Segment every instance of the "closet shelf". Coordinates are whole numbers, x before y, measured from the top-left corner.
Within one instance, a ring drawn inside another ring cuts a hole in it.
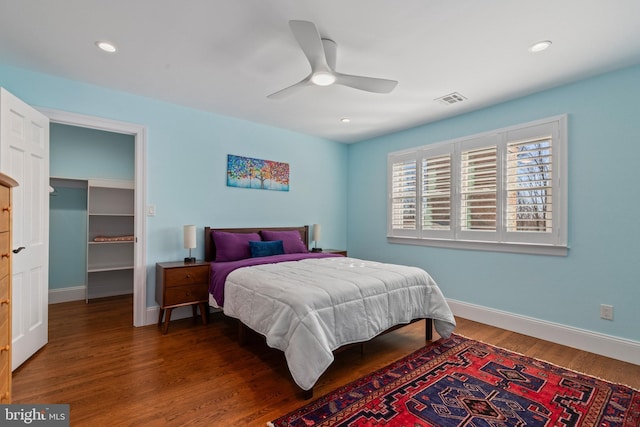
[[[110,266],[106,265],[102,266],[93,266],[95,267],[89,266],[88,269],[88,273],[104,272],[113,271],[127,270],[131,270],[133,269],[133,265],[122,266],[114,265]]]
[[[87,273],[86,300],[94,298],[133,292],[134,238],[134,202],[134,182],[122,181],[96,180],[88,180],[87,232]],[[131,239],[117,240],[118,237],[128,237]]]
[[[101,213],[89,212],[88,215],[91,216],[117,216],[128,217],[132,217],[135,215],[132,213]]]
[[[100,245],[119,244],[133,244],[134,242],[135,241],[128,240],[126,241],[106,241],[102,242],[90,241],[87,243],[90,245]]]

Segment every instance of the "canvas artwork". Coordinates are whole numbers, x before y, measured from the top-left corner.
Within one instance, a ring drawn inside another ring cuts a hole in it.
[[[279,191],[289,191],[289,164],[285,163],[233,155],[228,155],[227,164],[227,186],[234,187]]]

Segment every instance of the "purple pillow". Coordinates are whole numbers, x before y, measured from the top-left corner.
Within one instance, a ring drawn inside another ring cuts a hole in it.
[[[300,233],[296,230],[284,231],[277,231],[261,230],[261,234],[264,241],[270,241],[283,240],[284,254],[297,253],[307,253],[308,250],[305,244],[302,240]]]
[[[213,230],[212,235],[216,250],[215,262],[219,262],[234,261],[244,259],[251,258],[251,254],[249,241],[260,241],[262,237],[257,233],[234,233],[218,231]]]

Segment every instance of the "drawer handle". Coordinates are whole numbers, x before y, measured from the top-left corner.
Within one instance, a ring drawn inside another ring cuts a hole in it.
[[[1,253],[1,258],[9,258],[10,256],[10,254],[8,253],[3,253],[2,255]]]
[[[2,210],[4,212],[10,212],[11,210],[11,206],[6,206],[8,207],[3,207]]]
[[[10,301],[9,299],[3,299],[5,300],[0,300],[0,305],[5,305],[3,304],[9,305]]]
[[[186,278],[191,278],[191,275],[190,274],[186,274]]]
[[[20,247],[16,249],[13,249],[12,253],[16,254],[20,252],[25,249],[27,248],[23,246]]]
[[[0,353],[4,351],[9,351],[10,347],[10,345],[7,345],[3,347],[0,347]]]

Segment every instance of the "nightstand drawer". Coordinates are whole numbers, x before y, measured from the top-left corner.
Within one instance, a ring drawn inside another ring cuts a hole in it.
[[[195,301],[208,301],[208,290],[206,285],[202,284],[194,284],[192,285],[184,285],[177,287],[169,287],[165,289],[165,305],[174,305],[186,303],[192,303]]]
[[[193,266],[195,267],[190,267],[169,269],[165,271],[165,285],[167,288],[195,284],[205,284],[209,282],[208,273],[209,275],[209,266]]]

